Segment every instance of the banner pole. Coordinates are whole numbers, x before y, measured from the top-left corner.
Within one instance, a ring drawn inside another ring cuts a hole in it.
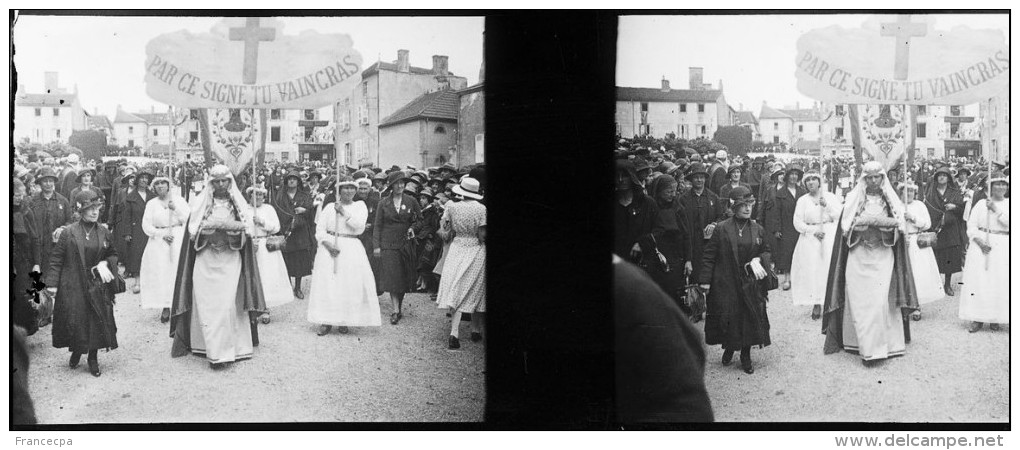
[[[988,164],[988,174],[986,178],[987,182],[986,201],[986,211],[985,244],[990,246],[990,214],[987,207],[991,201],[991,190],[992,168],[992,159],[986,150],[985,154]],[[990,256],[989,254],[985,254],[985,271],[989,271]]]

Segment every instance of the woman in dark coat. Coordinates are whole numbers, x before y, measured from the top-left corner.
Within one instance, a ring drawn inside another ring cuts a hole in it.
[[[280,221],[280,229],[285,234],[289,234],[282,252],[289,276],[295,278],[295,283],[293,288],[295,297],[303,300],[302,285],[302,277],[311,275],[314,258],[314,249],[315,245],[313,224],[315,211],[312,196],[301,188],[302,183],[300,176],[297,171],[291,171],[284,177],[283,184],[276,197],[274,206],[277,210]]]
[[[770,206],[773,211],[767,212],[765,226],[775,239],[776,246],[775,265],[775,271],[782,275],[782,287],[785,291],[790,289],[789,273],[792,263],[793,253],[800,235],[793,223],[796,208],[797,200],[807,192],[799,182],[804,172],[798,165],[791,165],[786,171],[784,177],[784,186],[777,189]]]
[[[379,284],[376,289],[390,294],[392,310],[390,320],[391,324],[396,325],[402,317],[402,303],[405,293],[410,292],[417,277],[416,262],[412,259],[415,236],[411,226],[421,216],[421,209],[417,200],[403,191],[408,180],[401,171],[394,171],[387,176],[388,195],[382,198],[378,205],[373,227],[373,238],[374,256],[379,258]]]
[[[87,191],[79,194],[72,205],[82,217],[79,221],[67,226],[60,234],[59,239],[50,256],[50,265],[44,280],[50,294],[55,296],[52,337],[54,348],[68,348],[71,353],[69,365],[72,369],[78,367],[82,353],[88,353],[88,367],[91,374],[97,377],[101,375],[97,358],[99,348],[113,349],[118,348],[113,308],[114,294],[110,289],[88,289],[96,277],[106,283],[113,280],[118,260],[111,232],[98,224],[99,212],[103,205],[101,197],[95,191]]]
[[[953,274],[962,270],[963,248],[964,241],[961,237],[961,227],[963,223],[964,199],[962,194],[956,186],[948,167],[943,167],[936,170],[933,176],[934,180],[928,188],[924,201],[928,209],[933,229],[937,233],[937,241],[933,248],[940,273],[944,274],[944,290],[947,296],[953,296],[954,292],[951,286],[951,278]]]
[[[763,228],[749,218],[755,201],[748,188],[740,187],[731,190],[730,202],[734,216],[719,223],[705,249],[699,280],[703,289],[708,289],[706,321],[705,327],[706,345],[723,345],[724,353],[722,359],[723,365],[730,365],[735,350],[741,350],[740,360],[744,372],[750,374],[754,372],[750,356],[750,348],[755,345],[762,347],[770,345],[769,324],[766,309],[767,291],[758,287],[757,281],[767,276],[766,268],[771,261],[771,250]]]
[[[692,316],[693,311],[683,302],[686,283],[683,257],[686,253],[686,228],[676,188],[678,183],[671,176],[661,175],[651,181],[648,189],[658,208],[658,212],[652,232],[655,247],[665,258],[667,266],[663,266],[655,253],[647,256],[647,272],[660,288],[672,298],[685,314]]]
[[[435,196],[432,190],[424,187],[418,195],[419,204],[422,208],[422,213],[419,220],[412,226],[416,237],[417,255],[417,269],[425,291],[432,296],[436,295],[438,288],[438,276],[433,271],[441,255],[443,247],[443,239],[438,235],[443,209],[435,200]]]
[[[35,312],[30,302],[34,300],[27,292],[32,288],[33,281],[29,274],[33,272],[39,272],[42,255],[41,251],[40,238],[33,213],[27,203],[27,190],[22,180],[14,178],[12,185],[11,231],[12,235],[11,260],[14,277],[11,287],[11,302],[12,324],[24,327],[28,335],[34,334],[38,328],[38,323]]]
[[[126,253],[122,255],[126,278],[137,277],[140,271],[141,260],[149,238],[142,229],[142,221],[147,201],[154,197],[148,189],[148,185],[154,176],[149,171],[143,171],[135,177],[134,190],[127,194],[118,214],[118,220],[117,229],[125,243]],[[134,294],[139,292],[139,286],[136,278],[133,290]]]
[[[616,160],[616,202],[614,202],[614,253],[629,262],[643,266],[643,256],[652,253],[652,241],[651,234],[653,226],[658,215],[658,209],[653,199],[645,195],[633,163],[627,160]]]

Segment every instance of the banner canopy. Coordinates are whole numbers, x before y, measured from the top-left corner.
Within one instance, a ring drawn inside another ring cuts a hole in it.
[[[796,73],[799,91],[806,96],[825,102],[842,104],[957,105],[971,104],[1009,93],[1009,49],[1000,30],[977,30],[961,26],[948,31],[934,30],[934,16],[887,16],[871,17],[861,28],[848,29],[838,26],[816,29],[802,35],[797,42]]]
[[[305,31],[295,36],[283,35],[281,22],[274,18],[225,18],[214,26],[210,33],[194,34],[186,30],[160,35],[146,45],[145,78],[148,95],[155,100],[175,106],[191,108],[294,109],[315,109],[333,104],[337,99],[347,96],[360,81],[363,59],[353,47],[353,40],[346,34],[322,34],[315,31]]]

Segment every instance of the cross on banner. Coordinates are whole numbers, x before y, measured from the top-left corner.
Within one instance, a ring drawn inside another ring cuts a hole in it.
[[[259,27],[260,18],[246,18],[246,23],[244,27],[229,28],[229,40],[234,41],[243,41],[245,46],[244,64],[243,67],[243,83],[248,84],[256,84],[256,79],[259,41],[271,41],[275,40],[275,28],[265,28]]]
[[[908,76],[909,58],[909,50],[910,42],[912,37],[922,37],[927,35],[927,25],[923,23],[912,23],[910,19],[911,15],[899,15],[896,22],[881,24],[881,36],[894,37],[896,41],[894,76],[895,80],[906,80]]]

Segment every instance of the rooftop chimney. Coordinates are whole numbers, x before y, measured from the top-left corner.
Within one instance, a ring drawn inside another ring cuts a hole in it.
[[[17,96],[20,98],[25,98],[27,97],[27,93],[26,88],[24,84],[20,84],[18,85]]]
[[[409,60],[409,50],[400,49],[399,51],[398,49],[397,70],[399,72],[405,73],[409,72],[410,67]]]
[[[697,67],[689,67],[689,84],[691,90],[703,90],[703,68]]]
[[[718,88],[719,90],[723,90],[723,83],[722,79],[719,79]]]
[[[744,109],[742,103],[739,103],[738,106],[740,111],[743,111]]]
[[[661,81],[662,87],[662,91],[664,92],[668,92],[672,89],[670,89],[670,84],[669,80],[664,77]]]
[[[433,55],[433,73],[436,75],[445,76],[449,75],[448,66],[448,56],[442,55]]]
[[[44,76],[44,80],[46,93],[50,93],[54,94],[58,93],[58,72],[45,72]]]

